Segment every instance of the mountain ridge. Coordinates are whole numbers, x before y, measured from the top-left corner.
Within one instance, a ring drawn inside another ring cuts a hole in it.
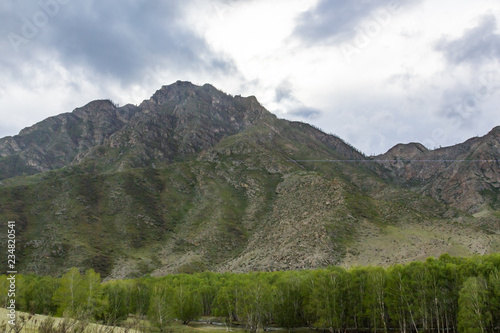
[[[495,189],[498,170],[461,170],[463,186],[437,191],[447,184],[418,173],[428,171],[405,161],[408,156],[438,158],[417,144],[402,146],[383,156],[368,158],[341,139],[307,124],[279,119],[260,105],[255,97],[230,96],[209,85],[199,86],[179,81],[157,91],[138,106],[128,105],[118,108],[109,100],[94,101],[69,113],[46,119],[17,136],[0,139],[0,219],[18,221],[20,269],[39,274],[61,275],[68,267],[93,268],[109,279],[207,270],[239,272],[315,268],[331,265],[387,264],[425,258],[447,252],[453,255],[483,254],[500,251],[500,216],[495,204],[499,192],[473,191],[476,185]],[[496,129],[492,140],[476,138],[472,143],[449,150],[449,156],[475,146],[472,156],[498,156]],[[445,181],[454,169],[438,163],[439,169]],[[452,195],[469,190],[471,195],[466,201]],[[0,243],[6,243],[5,236],[0,235]]]
[[[109,100],[99,100],[93,101],[71,112],[49,118],[23,130],[18,135],[0,139],[0,158],[10,157],[13,161],[1,170],[0,179],[16,175],[16,168],[27,174],[57,169],[66,166],[79,163],[86,158],[97,158],[100,152],[91,150],[106,145],[116,148],[125,148],[143,140],[140,136],[154,130],[160,126],[173,131],[177,129],[186,133],[173,133],[185,138],[166,137],[173,142],[161,142],[161,149],[149,149],[142,147],[144,151],[138,152],[140,159],[171,159],[179,148],[183,154],[196,153],[204,144],[196,141],[194,130],[186,127],[192,126],[205,132],[212,140],[209,145],[218,141],[222,136],[235,133],[243,127],[248,126],[265,112],[271,115],[257,101],[255,97],[244,98],[237,97],[238,104],[234,110],[226,106],[228,96],[209,85],[198,87],[188,82],[179,81],[170,86],[164,86],[149,99],[142,102],[139,107],[128,105],[118,108]],[[181,100],[188,104],[191,96],[200,97],[202,102],[219,103],[213,109],[213,114],[203,116],[228,122],[229,130],[226,134],[224,126],[205,128],[200,125],[190,123],[189,115],[183,114],[187,108],[176,104]],[[137,130],[132,127],[139,127],[149,121],[154,127],[149,129],[144,128]],[[124,164],[141,165],[142,161],[125,161]],[[244,114],[241,110],[249,106],[249,114]],[[215,91],[214,100],[206,101]],[[150,141],[148,146],[155,146]],[[119,165],[116,169],[124,168]],[[176,122],[181,118],[181,123]],[[59,138],[52,135],[58,134]]]
[[[410,146],[397,145],[384,154],[375,157],[388,172],[387,179],[398,179],[400,184],[411,187],[415,184],[419,185],[419,192],[455,206],[470,213],[479,213],[485,203],[497,207],[498,195],[500,188],[499,154],[500,150],[500,126],[497,126],[484,136],[469,139],[462,143],[453,146],[440,148],[435,150],[414,149],[409,153]],[[454,191],[448,190],[455,188],[457,184],[463,189],[458,197]],[[485,190],[484,195],[480,193]]]

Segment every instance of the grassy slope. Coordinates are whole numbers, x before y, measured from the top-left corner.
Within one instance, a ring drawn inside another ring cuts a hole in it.
[[[70,167],[51,172],[8,180],[0,190],[0,220],[18,220],[20,271],[41,274],[60,275],[69,267],[93,268],[111,278],[206,270],[221,271],[228,270],[239,271],[312,268],[333,264],[389,264],[449,252],[462,255],[499,251],[499,234],[491,232],[498,223],[498,216],[489,217],[490,227],[477,228],[478,220],[443,205],[431,199],[386,184],[362,163],[294,162],[300,160],[334,159],[342,157],[331,143],[319,141],[317,131],[304,125],[294,125],[271,117],[239,134],[227,137],[214,147],[201,153],[197,160],[183,160],[167,165],[158,163],[156,168],[140,168],[114,173],[95,173],[101,168],[89,164]],[[114,153],[103,151],[102,158]]]

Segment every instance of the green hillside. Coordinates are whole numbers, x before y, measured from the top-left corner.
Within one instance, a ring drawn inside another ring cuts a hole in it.
[[[493,205],[476,217],[454,204],[397,182],[385,165],[371,160],[337,137],[325,133],[307,124],[278,119],[262,107],[254,97],[231,97],[208,85],[199,87],[182,81],[169,86],[165,86],[138,107],[117,108],[108,101],[96,101],[71,113],[51,118],[23,131],[17,136],[0,139],[0,170],[7,170],[0,175],[0,220],[17,222],[17,231],[19,271],[60,277],[69,267],[92,268],[108,279],[205,271],[267,271],[316,268],[334,264],[343,266],[402,263],[447,253],[458,255],[486,254],[500,251],[499,216]],[[47,125],[53,123],[67,124],[61,127]]]

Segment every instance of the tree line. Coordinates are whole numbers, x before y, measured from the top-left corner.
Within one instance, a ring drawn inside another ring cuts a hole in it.
[[[387,332],[394,329],[403,332],[500,332],[500,253],[481,257],[459,258],[444,255],[437,259],[431,258],[425,261],[391,266],[385,269],[380,267],[355,267],[348,270],[337,267],[315,270],[248,273],[244,274],[203,272],[190,275],[184,274],[101,282],[101,276],[90,269],[83,274],[76,268],[72,268],[60,278],[30,275],[17,276],[18,284],[16,297],[18,310],[33,313],[79,318],[83,317],[107,324],[118,325],[133,314],[146,318],[162,332],[174,319],[185,324],[205,316],[228,326],[239,324],[252,333],[275,325],[290,330],[302,327],[320,328],[332,332],[360,331]],[[6,306],[8,286],[5,274],[0,281],[0,306]]]

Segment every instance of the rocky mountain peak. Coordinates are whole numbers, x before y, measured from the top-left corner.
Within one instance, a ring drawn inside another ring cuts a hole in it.
[[[103,99],[101,100],[95,100],[88,103],[85,106],[75,109],[75,111],[80,110],[114,110],[116,109],[116,105],[109,99]]]
[[[96,100],[76,109],[72,112],[48,118],[41,122],[23,130],[16,137],[0,139],[0,157],[8,158],[0,166],[0,179],[12,177],[21,172],[29,174],[55,169],[89,160],[99,160],[104,158],[113,170],[148,165],[154,161],[170,161],[175,158],[190,156],[215,145],[225,137],[236,134],[266,117],[273,117],[270,113],[262,107],[255,97],[234,97],[223,92],[208,84],[199,86],[183,81],[178,81],[170,85],[163,86],[138,107],[130,104],[120,107],[108,99]],[[119,157],[113,157],[116,151]]]
[[[419,143],[409,143],[407,144],[398,144],[392,148],[386,153],[382,156],[389,157],[396,156],[403,159],[410,159],[414,158],[424,152],[427,152],[428,150],[426,147]]]
[[[195,85],[190,82],[186,81],[178,81],[170,85],[163,85],[160,89],[156,91],[150,99],[143,102],[139,107],[147,107],[152,105],[161,105],[174,102],[174,103],[178,103],[183,101],[190,97],[201,97],[201,92],[205,92],[205,94],[213,94],[218,92],[215,88],[207,84],[201,87]],[[213,89],[207,88],[209,87]]]
[[[421,193],[471,213],[477,213],[486,206],[497,207],[500,200],[500,167],[498,163],[498,158],[500,150],[500,127],[496,127],[485,136],[472,138],[460,144],[429,151],[419,144],[397,145],[384,154],[377,157],[385,169],[384,176],[410,187]],[[394,162],[394,160],[405,160],[405,162]]]
[[[257,100],[254,96],[246,97],[236,96],[234,97],[219,90],[209,84],[198,86],[188,82],[178,81],[170,85],[164,86],[153,94],[151,98],[142,102],[139,107],[146,112],[152,112],[160,115],[174,117],[177,123],[183,126],[191,127],[193,120],[199,127],[200,122],[209,127],[216,125],[215,132],[231,132],[238,131],[252,124],[263,117],[271,115]]]

